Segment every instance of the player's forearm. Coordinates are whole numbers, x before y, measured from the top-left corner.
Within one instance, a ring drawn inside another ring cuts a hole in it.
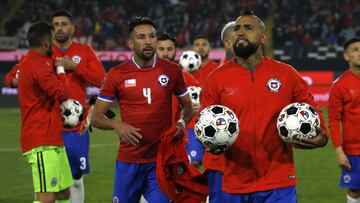
[[[191,103],[186,104],[183,108],[182,114],[182,118],[185,122],[187,124],[190,122],[195,115],[196,113]]]
[[[113,130],[115,125],[116,125],[117,120],[113,119],[105,118],[107,117],[103,114],[93,114],[91,120],[91,125],[97,128],[104,130]]]

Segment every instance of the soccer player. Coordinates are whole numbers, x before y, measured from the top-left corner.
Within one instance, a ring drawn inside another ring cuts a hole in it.
[[[311,95],[307,89],[307,85],[294,68],[289,65],[276,61],[263,55],[262,46],[266,43],[268,38],[263,21],[256,16],[252,11],[248,10],[241,16],[237,18],[233,38],[233,49],[235,56],[235,60],[230,61],[214,71],[205,82],[202,94],[202,108],[215,104],[227,106],[235,112],[240,122],[240,131],[239,136],[229,150],[224,153],[224,161],[222,171],[222,182],[223,200],[218,202],[233,203],[293,203],[297,202],[295,185],[297,184],[292,153],[292,146],[309,149],[326,146],[327,140],[324,123],[322,122],[322,128],[317,128],[317,136],[313,139],[301,138],[291,145],[283,142],[277,132],[276,125],[276,119],[282,108],[293,102],[304,102],[316,107]],[[323,119],[321,112],[319,113]]]
[[[14,66],[11,70],[11,71],[8,72],[5,78],[5,83],[8,87],[15,88],[16,88],[18,84],[19,68],[19,64],[20,62]]]
[[[210,42],[209,41],[206,36],[202,35],[199,35],[194,38],[192,46],[193,51],[197,52],[201,57],[202,61],[202,63],[198,70],[191,72],[191,73],[200,84],[202,86],[207,76],[214,70],[218,67],[218,64],[210,60],[209,59],[209,54],[211,50]]]
[[[89,46],[72,42],[72,36],[75,30],[75,27],[73,23],[72,15],[66,10],[59,10],[54,12],[51,18],[51,22],[54,28],[53,49],[55,58],[58,57],[65,62],[66,75],[69,80],[69,84],[71,88],[68,98],[78,100],[84,107],[86,104],[86,87],[89,85],[100,87],[102,79],[105,77],[105,71],[101,63],[96,56],[93,50]],[[62,135],[70,164],[74,181],[74,185],[71,186],[71,203],[84,203],[84,193],[83,174],[89,173],[89,131],[85,130],[83,133],[79,132],[79,125],[75,128],[69,129],[64,128]]]
[[[209,202],[212,203],[220,202],[223,200],[222,183],[222,176],[223,158],[223,154],[217,155],[211,153],[205,150],[203,158],[203,171],[206,176],[209,186]],[[222,60],[219,66],[220,67],[234,58],[233,47],[232,45],[233,41],[232,36],[233,38],[233,30],[235,25],[235,21],[230,21],[232,22],[227,23],[222,30],[221,35],[221,40],[222,40],[226,55],[225,54],[225,59]]]
[[[39,22],[30,26],[27,35],[29,50],[27,54],[19,65],[20,74],[19,75],[18,87],[21,116],[22,120],[20,138],[22,152],[32,169],[33,182],[37,200],[33,203],[54,203],[56,199],[58,203],[69,203],[69,187],[73,182],[69,165],[61,135],[62,126],[59,114],[60,110],[59,103],[68,98],[68,87],[64,69],[64,63],[60,61],[56,61],[57,70],[54,72],[52,56],[52,45],[51,41],[52,35],[52,26],[44,22]]]
[[[194,129],[195,117],[186,127],[186,148],[188,155],[190,158],[190,163],[196,167],[199,168],[202,161],[203,148],[201,144],[195,138]],[[174,62],[176,54],[177,44],[176,38],[168,33],[164,32],[158,35],[158,40],[156,48],[156,53],[158,57],[167,59]],[[192,86],[199,87],[199,83],[190,73],[183,70],[182,72],[186,86],[188,87]],[[177,120],[181,112],[181,108],[177,100],[173,99],[173,121]],[[192,103],[194,108],[195,112],[198,112],[200,108],[199,104]],[[189,133],[191,138],[189,140]],[[198,143],[194,143],[194,139],[196,142]]]
[[[360,203],[360,137],[359,139],[360,131],[359,123],[360,117],[360,37],[357,37],[350,39],[344,43],[344,53],[343,55],[349,66],[349,70],[342,74],[333,84],[330,92],[328,109],[329,111],[329,125],[333,146],[336,152],[337,162],[341,169],[340,186],[348,189],[347,192],[347,203]]]
[[[156,176],[155,172],[157,151],[160,139],[160,135],[172,126],[172,97],[174,93],[183,109],[182,117],[176,124],[178,129],[175,135],[177,137],[182,133],[186,125],[194,115],[190,98],[187,92],[183,77],[181,68],[176,64],[167,60],[159,58],[155,55],[155,49],[157,41],[155,26],[149,17],[136,17],[129,22],[129,34],[128,45],[133,51],[133,55],[131,59],[111,69],[108,73],[105,79],[99,96],[96,102],[92,118],[92,125],[98,128],[109,130],[113,129],[120,138],[120,142],[116,165],[115,179],[113,197],[113,202],[138,202],[142,193],[148,202],[152,203],[159,202],[169,202],[169,198],[162,192],[156,180]],[[115,99],[117,99],[121,114],[121,121],[104,118],[104,114]]]

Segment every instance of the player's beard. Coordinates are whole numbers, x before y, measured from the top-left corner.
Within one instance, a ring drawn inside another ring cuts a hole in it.
[[[54,35],[54,39],[59,43],[63,43],[67,42],[70,38],[70,35],[65,33],[61,34],[56,34]]]
[[[248,41],[247,44],[248,45],[243,46],[243,45],[238,43],[239,40],[237,40],[233,45],[233,50],[235,55],[242,58],[246,59],[250,56],[254,54],[257,50],[259,46],[259,44],[256,44]]]
[[[149,47],[145,47],[144,49],[143,48],[139,56],[142,60],[147,61],[151,60],[154,56],[155,52],[155,49],[153,47],[147,46]],[[147,51],[145,49],[150,49],[150,47],[152,51],[151,54],[148,54],[144,53]]]

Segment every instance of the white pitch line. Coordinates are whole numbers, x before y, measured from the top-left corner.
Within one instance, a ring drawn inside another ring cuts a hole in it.
[[[118,146],[118,144],[92,144],[91,143],[90,148],[100,148],[105,147]],[[19,152],[21,151],[20,148],[0,148],[0,152]]]

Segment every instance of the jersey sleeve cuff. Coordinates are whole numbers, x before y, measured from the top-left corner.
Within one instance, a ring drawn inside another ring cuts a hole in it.
[[[107,102],[108,102],[112,103],[114,100],[114,98],[102,95],[99,95],[97,99]]]
[[[176,97],[182,97],[186,95],[187,93],[188,95],[188,91],[186,88],[184,91],[179,94],[176,94]]]

